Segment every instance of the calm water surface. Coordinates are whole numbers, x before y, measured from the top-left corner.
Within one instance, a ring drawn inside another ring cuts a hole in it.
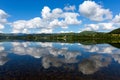
[[[66,43],[46,42],[21,42],[15,41],[17,42],[0,42],[0,80],[120,80],[120,49],[109,44],[101,44],[87,45],[83,45],[79,43]]]

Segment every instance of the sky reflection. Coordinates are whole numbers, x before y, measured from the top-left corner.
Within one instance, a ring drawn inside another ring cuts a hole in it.
[[[114,47],[108,44],[104,44],[88,45],[83,45],[79,43],[72,44],[66,43],[60,43],[38,42],[1,42],[0,45],[0,66],[5,65],[5,63],[9,62],[10,59],[9,59],[8,55],[12,53],[12,54],[21,55],[23,56],[26,55],[30,56],[37,59],[41,59],[41,64],[44,69],[48,69],[52,67],[56,67],[57,68],[65,66],[70,67],[72,66],[66,64],[73,64],[72,68],[76,69],[84,74],[92,74],[96,72],[100,69],[104,67],[108,67],[111,64],[112,60],[120,64],[120,49]],[[9,47],[8,45],[9,43]],[[76,67],[77,65],[77,69]]]

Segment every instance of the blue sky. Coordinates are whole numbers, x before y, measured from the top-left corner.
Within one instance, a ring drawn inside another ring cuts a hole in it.
[[[34,0],[0,0],[0,32],[5,33],[51,33],[70,32],[80,32],[86,30],[98,31],[107,32],[120,27],[120,11],[119,6],[120,0],[77,0]]]

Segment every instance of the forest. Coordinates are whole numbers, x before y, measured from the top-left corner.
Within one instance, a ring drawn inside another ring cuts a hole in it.
[[[118,29],[116,29],[112,31],[107,33],[103,32],[88,31],[84,31],[79,33],[62,33],[46,34],[2,34],[1,32],[0,37],[0,41],[8,41],[12,40],[10,41],[17,40],[36,41],[48,41],[63,42],[72,42],[70,43],[75,42],[77,42],[90,43],[88,42],[92,43],[90,42],[95,43],[105,43],[103,42],[112,43],[120,43],[120,28]]]

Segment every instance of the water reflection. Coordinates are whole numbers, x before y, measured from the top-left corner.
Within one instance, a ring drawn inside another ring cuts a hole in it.
[[[115,59],[113,60],[117,61],[120,65],[120,54],[115,54],[111,56]]]
[[[114,47],[109,45],[110,44],[100,44],[96,45],[82,45],[83,48],[88,52],[94,52],[98,53],[111,54],[120,54],[120,49]]]
[[[41,61],[41,64],[44,69],[48,69],[52,67],[60,68],[64,66],[65,69],[65,65],[66,66],[70,68],[75,68],[72,70],[76,70],[83,73],[84,74],[93,74],[100,70],[101,69],[105,67],[108,67],[113,62],[112,60],[120,64],[120,49],[114,47],[108,44],[104,44],[88,45],[83,45],[79,43],[70,44],[68,43],[60,43],[44,42],[2,42],[4,43],[0,43],[0,66],[6,65],[4,64],[10,61],[10,60],[8,56],[10,54],[22,55],[21,57],[25,55],[31,56],[32,57]],[[72,63],[72,67],[71,65]]]
[[[0,46],[0,66],[4,65],[8,60],[7,55],[8,54],[4,52],[5,48],[2,46]]]
[[[80,71],[85,74],[92,74],[99,70],[101,67],[106,67],[110,64],[111,60],[111,58],[110,57],[106,57],[101,55],[93,55],[88,58],[83,60],[79,65],[79,71]]]
[[[0,53],[0,66],[4,65],[9,59],[7,57],[7,53],[1,52]]]

